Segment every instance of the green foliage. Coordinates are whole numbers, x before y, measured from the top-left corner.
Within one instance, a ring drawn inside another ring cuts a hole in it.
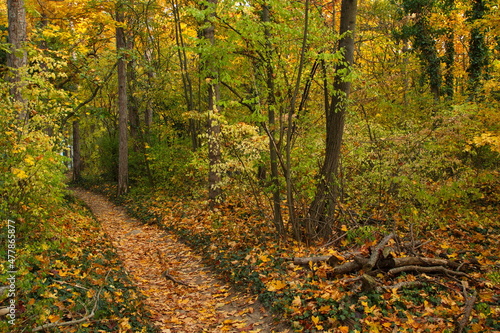
[[[1,219],[19,219],[31,227],[36,226],[51,214],[47,207],[60,204],[63,194],[65,165],[66,159],[62,155],[65,150],[62,136],[47,134],[58,130],[54,125],[54,113],[66,107],[60,103],[59,97],[63,97],[64,93],[57,90],[50,84],[38,77],[30,76],[29,80],[37,83],[37,87],[33,89],[25,104],[18,102],[14,102],[9,98],[2,98],[0,104],[0,116],[2,120],[0,124],[0,175]],[[19,115],[28,109],[30,113],[29,122],[20,122]],[[0,87],[2,96],[7,96],[8,85],[2,83]],[[52,96],[49,102],[42,102],[48,95]],[[42,87],[47,90],[42,92]]]
[[[459,107],[454,109],[440,110],[441,116],[433,118],[431,123],[425,121],[407,122],[406,128],[396,129],[388,124],[370,124],[366,130],[356,125],[348,130],[349,136],[346,142],[346,152],[344,164],[346,177],[344,181],[345,192],[348,196],[347,202],[375,216],[383,216],[391,211],[385,218],[391,219],[395,217],[419,221],[440,220],[440,212],[453,210],[457,213],[460,208],[466,209],[484,195],[479,185],[495,175],[494,167],[498,162],[498,155],[490,150],[471,146],[475,134],[485,130],[482,124],[478,122],[473,108]],[[369,132],[370,137],[366,137],[363,133]]]
[[[101,172],[99,176],[107,180],[117,181],[118,177],[118,137],[114,131],[113,134],[103,133],[99,139],[97,143],[99,150],[99,166],[98,170]]]

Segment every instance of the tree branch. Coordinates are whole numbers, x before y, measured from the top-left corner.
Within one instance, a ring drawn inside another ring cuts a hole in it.
[[[104,283],[99,290],[95,300],[94,305],[91,312],[89,314],[82,318],[66,322],[59,322],[59,321],[52,323],[48,324],[44,324],[33,329],[32,332],[36,332],[44,330],[55,327],[66,326],[77,324],[84,322],[88,320],[94,316],[97,309],[98,302],[100,298],[100,295],[104,287]],[[106,282],[107,278],[111,271],[110,269],[106,275],[104,282]]]

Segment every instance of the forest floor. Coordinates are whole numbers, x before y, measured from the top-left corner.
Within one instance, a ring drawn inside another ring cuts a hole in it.
[[[152,317],[151,321],[163,332],[174,332],[178,333],[189,332],[289,332],[290,330],[270,315],[258,301],[255,296],[237,291],[221,281],[202,262],[202,258],[185,245],[173,234],[167,232],[154,225],[145,224],[127,215],[124,209],[109,202],[104,196],[80,189],[74,189],[75,195],[87,204],[111,241],[129,276],[145,297],[144,302]]]
[[[257,304],[254,297],[242,295],[235,296],[227,285],[215,282],[201,288],[216,296],[195,296],[192,304],[186,297],[191,291],[188,287],[161,276],[166,270],[169,278],[192,285],[203,282],[195,279],[207,268],[191,268],[191,263],[203,261],[220,279],[252,294],[259,295],[258,299],[266,308],[282,315],[295,332],[500,332],[500,254],[500,229],[495,211],[496,201],[485,205],[486,213],[459,216],[447,215],[447,224],[420,226],[415,230],[404,220],[396,224],[379,222],[373,225],[352,222],[341,227],[340,241],[333,245],[308,246],[292,240],[278,241],[268,217],[248,203],[248,198],[228,197],[224,203],[210,211],[204,197],[181,197],[160,191],[135,191],[124,197],[116,198],[116,186],[101,184],[91,188],[124,207],[130,215],[146,224],[120,225],[121,241],[125,246],[141,248],[142,257],[133,260],[133,265],[138,265],[141,260],[156,270],[152,277],[152,282],[159,280],[170,287],[167,301],[154,300],[155,290],[145,295],[156,303],[172,304],[172,308],[165,307],[162,313],[153,312],[157,322],[167,323],[173,333],[194,325],[191,318],[198,318],[196,304],[204,304],[198,297],[205,297],[211,308],[205,312],[207,329],[223,332],[225,330],[251,332],[256,330],[286,332],[287,328],[269,326],[275,322]],[[143,250],[146,245],[134,246],[131,241],[141,240],[169,248],[173,247],[173,251]],[[225,308],[219,301],[228,302],[235,298],[241,301],[232,308]],[[170,241],[158,242],[159,233],[180,244],[170,245]],[[326,261],[303,261],[309,258],[330,258]],[[376,263],[371,270],[368,266],[372,261]],[[391,263],[386,267],[382,265],[384,260]],[[147,230],[154,230],[150,237]]]

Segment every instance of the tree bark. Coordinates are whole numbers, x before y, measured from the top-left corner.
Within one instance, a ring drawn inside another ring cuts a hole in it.
[[[344,61],[336,66],[336,75],[334,79],[334,92],[329,107],[326,111],[326,140],[325,157],[320,174],[322,178],[318,184],[315,197],[310,208],[310,216],[307,229],[309,236],[313,238],[320,237],[326,238],[331,236],[333,229],[333,222],[335,209],[339,195],[338,176],[338,172],[340,161],[346,109],[351,87],[351,82],[345,78],[344,73],[349,72],[354,60],[354,35],[356,23],[357,5],[357,0],[343,0],[341,5],[340,34],[343,36],[339,42],[338,48],[344,53]]]
[[[217,116],[220,110],[218,105],[220,93],[218,78],[218,69],[215,64],[215,59],[205,59],[205,68],[207,72],[206,80],[208,84],[207,104],[208,112],[208,148],[209,170],[208,180],[209,192],[208,197],[211,209],[221,200],[222,190],[220,186],[221,178],[220,162],[221,164],[220,137],[221,127]],[[215,12],[218,0],[207,0],[208,5],[212,10],[205,20],[206,28],[203,29],[203,36],[209,42],[209,46],[213,48],[215,44],[215,27],[212,20],[215,16]],[[211,53],[209,57],[214,57]]]
[[[82,165],[81,154],[81,150],[80,131],[79,120],[74,120],[73,123],[73,157],[72,155],[73,161],[73,181],[78,183],[81,179]]]
[[[25,103],[21,93],[21,76],[19,72],[19,69],[27,64],[27,53],[22,49],[27,39],[27,31],[26,13],[24,0],[7,0],[8,18],[8,28],[9,42],[11,45],[11,50],[7,57],[7,65],[11,70],[11,74],[8,80],[12,83],[11,94],[15,102]],[[19,114],[19,119],[23,122],[27,121],[28,115],[24,106],[23,106]]]
[[[188,112],[193,111],[195,107],[194,100],[192,82],[188,69],[188,58],[186,54],[184,39],[182,35],[182,28],[179,10],[179,4],[177,0],[172,0],[171,3],[174,17],[175,37],[177,48],[177,54],[179,59],[179,63],[181,71],[181,75],[183,87],[184,97],[186,101],[186,108]],[[199,121],[195,119],[189,119],[189,129],[193,151],[197,150],[200,146],[199,137]]]
[[[270,13],[269,6],[266,2],[262,8],[262,21],[265,25],[264,30],[266,41],[265,45],[266,67],[267,104],[268,113],[269,133],[270,168],[271,174],[271,183],[273,188],[272,192],[273,202],[273,221],[278,234],[283,238],[285,235],[285,229],[283,221],[281,205],[281,188],[279,179],[278,156],[278,148],[275,139],[276,121],[275,112],[276,104],[274,78],[275,76],[272,61],[272,52],[271,33],[269,28],[266,24],[270,22]]]
[[[477,26],[472,29],[469,44],[469,67],[467,68],[468,78],[468,84],[469,98],[473,100],[477,98],[479,94],[478,94],[481,87],[481,80],[485,78],[487,74],[487,68],[489,63],[488,54],[488,47],[486,46],[485,37],[482,28]],[[483,19],[484,16],[488,9],[485,0],[474,0],[472,3],[472,9],[468,15],[468,20],[473,24],[479,20]]]
[[[118,196],[128,192],[128,115],[127,82],[127,66],[124,52],[126,49],[126,45],[124,29],[121,25],[124,21],[123,8],[123,4],[118,3],[116,13],[116,20],[118,24],[116,31],[116,45],[118,56],[118,102],[119,124],[119,139],[118,184]]]
[[[126,64],[127,78],[127,98],[128,116],[130,128],[130,138],[133,143],[134,151],[139,150],[139,143],[140,139],[138,138],[141,127],[139,113],[139,102],[135,94],[136,90],[136,62],[133,58]],[[135,46],[135,43],[133,33],[129,33],[126,39],[126,49],[132,52]]]

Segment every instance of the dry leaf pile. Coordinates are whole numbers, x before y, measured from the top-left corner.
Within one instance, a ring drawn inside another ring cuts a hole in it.
[[[254,296],[238,293],[219,281],[201,262],[201,257],[192,252],[190,248],[181,243],[174,235],[167,233],[156,226],[143,224],[127,215],[123,209],[112,204],[102,196],[83,190],[75,190],[76,195],[86,203],[100,222],[105,232],[111,239],[125,268],[142,293],[146,296],[146,304],[154,322],[163,333],[174,332],[178,333],[201,332],[287,332],[285,328],[276,326],[272,317],[266,313]]]

